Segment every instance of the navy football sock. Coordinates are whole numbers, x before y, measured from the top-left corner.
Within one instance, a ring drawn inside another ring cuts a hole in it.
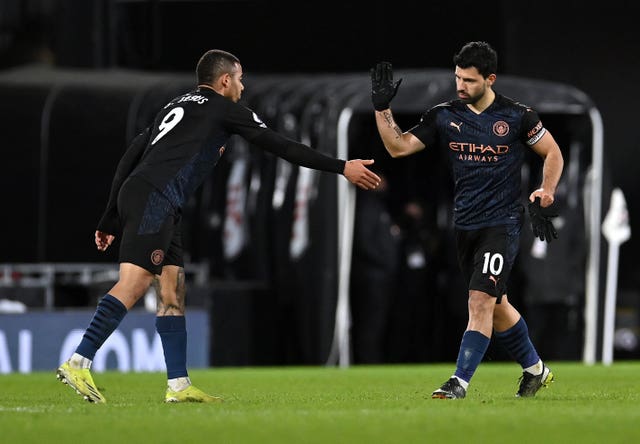
[[[476,331],[466,331],[463,335],[457,360],[456,367],[455,376],[467,382],[470,381],[478,366],[482,360],[491,339]]]
[[[187,333],[186,328],[186,321],[184,316],[162,316],[156,318],[156,329],[161,339],[164,353],[167,370],[167,378],[170,379],[188,376],[186,365]]]
[[[88,359],[93,360],[96,353],[106,340],[118,326],[127,313],[126,307],[117,299],[109,294],[106,294],[100,301],[92,319],[84,334],[82,339],[76,350],[77,353]]]
[[[494,335],[506,349],[512,358],[520,364],[524,369],[534,365],[539,362],[540,358],[529,337],[527,324],[521,316],[519,321],[513,326],[503,332],[494,332]]]

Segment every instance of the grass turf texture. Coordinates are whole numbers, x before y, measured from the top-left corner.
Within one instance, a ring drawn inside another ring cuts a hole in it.
[[[535,398],[515,399],[520,369],[513,363],[483,363],[474,377],[466,398],[462,400],[438,400],[430,398],[430,393],[451,375],[455,364],[371,366],[355,366],[345,369],[326,367],[227,368],[189,371],[192,380],[200,389],[225,398],[224,404],[163,404],[165,373],[95,373],[94,380],[107,399],[106,405],[89,404],[54,377],[56,372],[0,375],[0,442],[4,444],[22,443],[200,443],[440,443],[623,443],[640,442],[640,362],[623,361],[609,366],[562,362],[549,363],[557,378],[550,388],[541,390]]]

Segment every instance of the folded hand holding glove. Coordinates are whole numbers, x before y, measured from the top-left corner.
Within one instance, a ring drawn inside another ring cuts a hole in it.
[[[557,217],[558,215],[552,207],[541,207],[540,202],[540,198],[536,197],[533,202],[530,202],[528,207],[530,216],[531,226],[534,236],[538,238],[542,241],[546,241],[550,243],[553,239],[558,239],[558,234],[551,220],[553,217]]]

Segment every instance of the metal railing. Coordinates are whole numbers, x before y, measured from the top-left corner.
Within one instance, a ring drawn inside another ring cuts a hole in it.
[[[44,290],[43,308],[49,310],[54,308],[56,285],[60,283],[80,285],[88,287],[92,285],[111,282],[115,283],[118,279],[118,264],[112,263],[5,263],[0,265],[0,289],[5,288],[39,288]],[[190,263],[185,265],[185,273],[188,280],[198,285],[206,285],[209,280],[209,268],[207,263]]]

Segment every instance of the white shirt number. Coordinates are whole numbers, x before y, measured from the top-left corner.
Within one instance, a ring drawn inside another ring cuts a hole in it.
[[[181,107],[176,107],[171,110],[163,119],[158,128],[160,132],[157,135],[151,143],[153,145],[161,138],[165,135],[172,129],[180,122],[184,115],[184,109]]]

